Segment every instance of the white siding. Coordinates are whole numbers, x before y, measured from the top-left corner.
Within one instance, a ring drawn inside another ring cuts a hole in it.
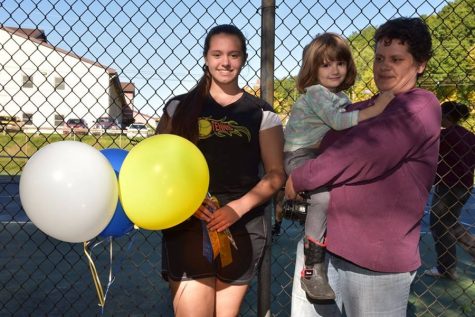
[[[16,35],[12,35],[4,30],[0,30],[0,65],[4,65],[0,69],[0,110],[2,114],[16,115],[21,118],[22,113],[34,113],[33,122],[35,126],[44,128],[53,127],[55,123],[54,117],[57,113],[63,115],[66,119],[76,117],[85,119],[90,127],[95,119],[109,113],[110,101],[110,76],[105,68],[81,61],[79,59]],[[22,88],[24,74],[33,76],[34,88]],[[64,77],[65,85],[63,90],[55,90],[55,81],[56,77]]]

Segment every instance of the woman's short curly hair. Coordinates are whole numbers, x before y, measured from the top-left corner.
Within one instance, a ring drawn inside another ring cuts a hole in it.
[[[397,39],[408,45],[409,51],[416,61],[420,63],[427,62],[432,56],[432,41],[428,26],[421,18],[414,18],[400,17],[388,21],[381,25],[376,31],[374,38],[376,45],[382,40],[385,39],[392,40]]]

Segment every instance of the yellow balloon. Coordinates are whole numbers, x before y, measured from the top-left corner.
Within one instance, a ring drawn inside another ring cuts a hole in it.
[[[209,184],[209,172],[207,163],[201,151],[191,142],[184,138],[170,134],[162,134],[147,138],[140,142],[130,150],[123,163],[119,173],[119,182],[120,198],[124,211],[132,222],[140,228],[151,230],[160,230],[175,226],[190,217],[198,208],[205,199]]]

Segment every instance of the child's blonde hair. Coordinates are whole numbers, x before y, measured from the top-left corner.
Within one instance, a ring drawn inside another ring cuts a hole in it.
[[[354,84],[356,77],[356,67],[354,62],[349,44],[343,38],[336,34],[327,32],[317,36],[303,49],[303,60],[301,68],[298,75],[297,84],[297,89],[300,93],[304,93],[306,88],[313,85],[318,84],[318,68],[326,62],[333,61],[344,61],[347,65],[347,73],[345,79],[337,89],[338,92],[349,88]]]

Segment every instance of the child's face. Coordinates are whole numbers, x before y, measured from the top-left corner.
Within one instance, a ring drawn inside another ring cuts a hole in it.
[[[330,90],[335,92],[345,79],[347,72],[347,63],[344,61],[325,61],[318,69],[318,83]]]

